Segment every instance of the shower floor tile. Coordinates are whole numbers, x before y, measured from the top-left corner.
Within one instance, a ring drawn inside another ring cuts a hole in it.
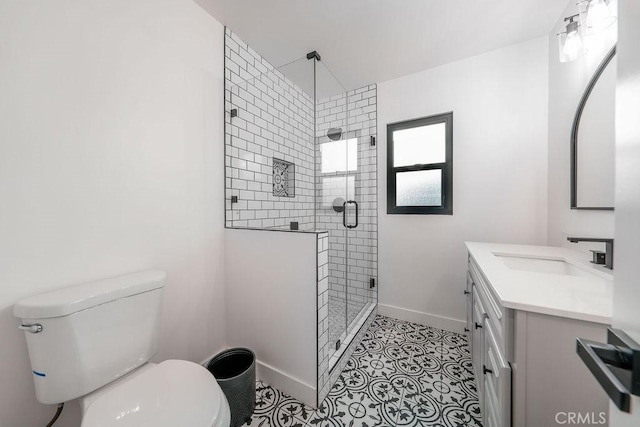
[[[364,307],[364,304],[349,303],[347,304],[345,300],[333,297],[329,297],[329,342],[333,344],[339,339],[343,339],[346,335],[347,321],[351,322],[356,318]]]
[[[247,426],[274,427],[357,427],[434,426],[443,427],[482,427],[476,386],[467,339],[462,335],[381,316],[377,316],[358,347],[346,365],[339,379],[317,411],[303,404],[262,382],[257,383],[257,400],[256,411]]]

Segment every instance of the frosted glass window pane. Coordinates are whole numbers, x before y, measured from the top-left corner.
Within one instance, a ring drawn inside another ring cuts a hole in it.
[[[420,171],[402,172],[396,174],[396,206],[442,206],[442,174],[440,169]]]
[[[357,171],[357,138],[335,141],[324,143],[320,145],[321,153],[321,173],[327,173]]]
[[[418,164],[445,163],[446,136],[446,127],[445,123],[438,123],[430,125],[395,131],[393,133],[394,157],[394,167],[408,166]]]

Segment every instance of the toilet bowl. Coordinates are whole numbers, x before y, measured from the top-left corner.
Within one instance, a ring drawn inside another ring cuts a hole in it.
[[[230,411],[228,403],[214,376],[205,368],[195,363],[182,360],[168,360],[157,364],[148,362],[157,353],[160,310],[166,275],[163,271],[147,271],[66,288],[27,298],[16,303],[13,314],[22,320],[20,327],[25,333],[37,399],[43,404],[54,404],[79,399],[82,407],[82,427],[120,426],[125,427],[228,427],[230,423]]]
[[[127,376],[88,395],[81,399],[81,406],[83,414],[81,427],[104,427],[108,426],[137,427],[174,427],[179,426],[202,427],[225,427],[230,425],[230,414],[229,407],[223,392],[210,372],[195,363],[179,360],[170,360],[155,364],[147,364]]]

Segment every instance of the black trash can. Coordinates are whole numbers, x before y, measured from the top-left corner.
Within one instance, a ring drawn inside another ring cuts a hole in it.
[[[255,408],[256,396],[256,391],[255,354],[250,349],[244,348],[233,348],[222,352],[212,358],[206,368],[213,374],[224,393],[229,403],[231,415],[231,427],[237,427],[242,425],[250,419]]]

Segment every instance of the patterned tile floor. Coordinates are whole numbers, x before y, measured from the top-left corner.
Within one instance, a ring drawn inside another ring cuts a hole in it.
[[[317,411],[261,382],[257,383],[257,403],[253,418],[247,425],[266,427],[393,427],[398,426],[481,427],[480,411],[477,396],[477,391],[466,337],[458,334],[385,317],[377,316],[361,343],[355,351],[333,389]]]

